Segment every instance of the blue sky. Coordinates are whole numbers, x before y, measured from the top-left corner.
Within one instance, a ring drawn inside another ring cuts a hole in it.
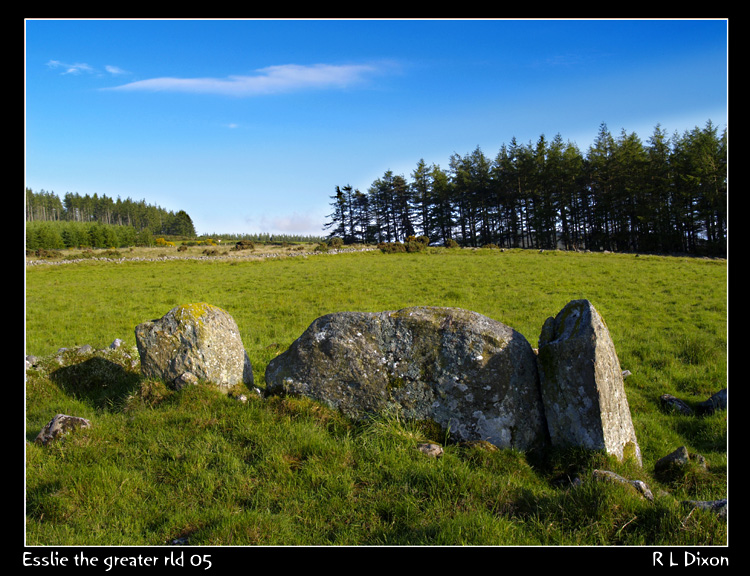
[[[722,128],[727,124],[727,20],[26,20],[25,25],[25,179],[30,189],[140,199],[173,211],[186,210],[199,234],[271,232],[320,235],[335,187],[349,184],[364,191],[388,169],[409,179],[420,158],[445,168],[452,153],[468,154],[478,146],[491,158],[514,137],[522,144],[558,134],[586,151],[604,122],[615,136],[623,129],[647,142],[658,123],[670,135],[712,122]]]

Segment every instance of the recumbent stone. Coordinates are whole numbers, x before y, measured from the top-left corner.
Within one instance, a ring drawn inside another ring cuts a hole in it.
[[[358,420],[369,414],[391,410],[410,420],[435,422],[449,431],[452,438],[460,440],[486,440],[498,446],[526,450],[546,445],[547,433],[538,381],[536,358],[528,341],[519,333],[502,323],[476,313],[456,308],[416,307],[381,313],[343,312],[321,316],[284,352],[269,363],[265,374],[267,393],[305,395],[339,409],[348,416]]]

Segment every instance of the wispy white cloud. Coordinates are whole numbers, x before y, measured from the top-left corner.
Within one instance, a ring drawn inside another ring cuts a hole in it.
[[[85,74],[101,74],[98,70],[92,66],[86,63],[75,63],[71,64],[59,61],[60,60],[51,60],[46,63],[49,68],[61,70],[61,74],[70,74],[74,75]],[[110,65],[106,65],[104,68],[106,72],[112,75],[120,75],[127,74],[126,71],[116,66]]]
[[[162,77],[132,82],[112,89],[124,91],[151,91],[180,92],[245,96],[261,95],[309,89],[344,88],[364,81],[368,76],[377,72],[377,67],[369,65],[341,65],[319,64],[309,66],[289,64],[268,67],[256,70],[254,75],[234,75],[223,78],[186,78]]]
[[[127,74],[128,72],[116,66],[108,65],[106,67],[105,65],[105,70],[109,73],[113,75],[120,75]]]
[[[94,68],[85,63],[76,63],[70,64],[55,60],[50,60],[47,64],[48,67],[55,69],[61,69],[63,74],[73,74],[75,75],[85,73],[94,73]]]

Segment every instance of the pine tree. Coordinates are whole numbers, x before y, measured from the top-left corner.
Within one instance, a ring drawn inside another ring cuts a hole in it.
[[[441,169],[439,165],[433,165],[431,171],[434,219],[435,234],[442,244],[453,238],[453,232],[455,223],[454,218],[454,204],[452,201],[452,189],[447,174]],[[426,235],[432,239],[434,238],[428,234]]]
[[[430,237],[433,233],[433,194],[430,170],[423,159],[420,159],[415,169],[411,175],[412,180],[411,187],[411,192],[414,203],[417,225],[422,235]]]
[[[325,230],[330,230],[328,238],[337,237],[343,238],[347,235],[346,222],[347,215],[349,211],[346,202],[346,196],[339,186],[337,186],[334,195],[330,197],[332,201],[330,204],[334,211],[328,216],[329,220],[324,226]]]
[[[174,216],[170,224],[170,228],[168,233],[172,235],[192,237],[196,235],[194,225],[191,218],[184,210],[179,210]]]

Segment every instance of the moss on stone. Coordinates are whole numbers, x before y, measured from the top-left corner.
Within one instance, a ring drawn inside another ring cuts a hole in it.
[[[623,447],[623,460],[633,460],[638,461],[638,448],[636,444],[632,441],[627,441]]]
[[[388,389],[401,388],[405,386],[406,382],[402,376],[391,376],[388,381]]]
[[[447,429],[432,419],[423,419],[415,422],[415,426],[420,430],[425,437],[429,440],[440,442],[445,442],[447,433]]]

